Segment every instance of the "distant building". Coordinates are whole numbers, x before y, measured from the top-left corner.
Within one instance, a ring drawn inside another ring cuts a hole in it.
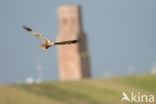
[[[33,84],[34,83],[34,79],[31,77],[27,77],[26,79],[26,83],[29,84]]]
[[[59,72],[60,80],[64,81],[67,80],[79,80],[84,78],[88,78],[91,76],[90,69],[90,63],[89,54],[87,46],[87,37],[83,30],[81,16],[81,7],[78,5],[63,5],[58,8],[59,27],[59,30],[58,41],[71,40],[75,39],[79,39],[81,41],[77,44],[68,45],[60,46],[58,48],[58,56]]]
[[[153,67],[150,71],[151,74],[156,74],[156,67]]]

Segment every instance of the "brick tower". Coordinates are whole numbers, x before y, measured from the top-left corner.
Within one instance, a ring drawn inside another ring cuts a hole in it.
[[[78,5],[63,5],[58,8],[59,31],[58,40],[59,41],[70,40],[79,39],[80,41],[79,43],[75,44],[58,46],[58,58],[59,70],[59,74],[60,80],[64,81],[69,80],[79,80],[85,78],[89,78],[90,76],[90,68],[89,55],[87,47],[87,38],[84,32],[82,27],[81,12],[81,7]]]

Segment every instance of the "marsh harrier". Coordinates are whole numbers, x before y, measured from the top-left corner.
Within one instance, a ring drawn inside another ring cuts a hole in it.
[[[43,35],[42,34],[35,31],[29,27],[28,27],[24,25],[23,26],[23,27],[26,31],[30,33],[40,40],[42,41],[41,48],[45,50],[49,48],[50,47],[51,47],[55,45],[64,45],[69,44],[67,45],[71,44],[74,44],[79,42],[79,40],[70,40],[64,41],[54,42],[48,39]]]

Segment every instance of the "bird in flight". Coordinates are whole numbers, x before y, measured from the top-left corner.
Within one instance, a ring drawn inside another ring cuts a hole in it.
[[[30,33],[40,40],[42,41],[41,47],[43,50],[47,50],[48,48],[53,46],[56,45],[64,45],[69,44],[67,45],[71,44],[74,44],[79,42],[79,40],[70,40],[66,41],[54,42],[48,39],[43,35],[42,34],[35,31],[29,27],[28,27],[24,25],[23,26],[23,27],[26,31]]]

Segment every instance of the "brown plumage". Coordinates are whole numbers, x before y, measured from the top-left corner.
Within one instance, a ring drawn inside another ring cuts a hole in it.
[[[43,35],[40,33],[36,32],[32,29],[31,28],[24,25],[23,27],[26,31],[30,33],[40,40],[42,41],[41,48],[45,50],[49,48],[50,47],[54,46],[55,45],[64,45],[69,44],[67,45],[71,44],[74,44],[80,42],[79,40],[70,40],[64,41],[54,42],[48,39]]]

